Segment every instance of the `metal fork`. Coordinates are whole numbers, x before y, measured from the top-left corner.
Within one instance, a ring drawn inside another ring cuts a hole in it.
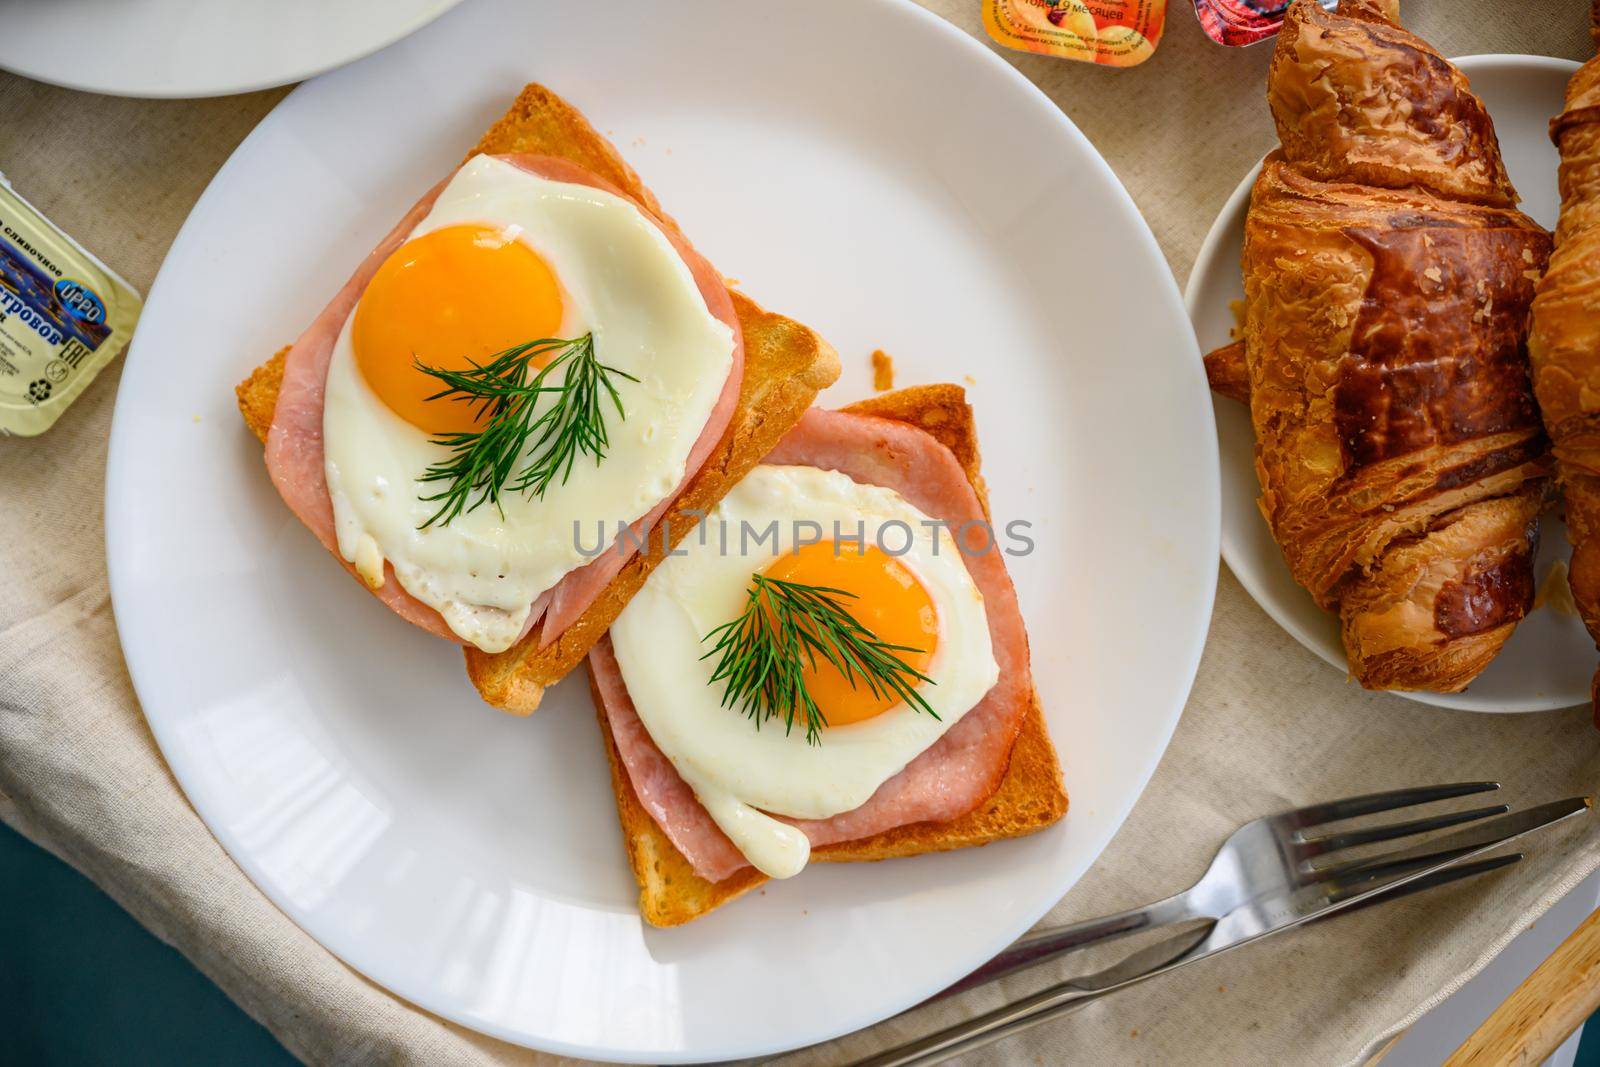
[[[1288,810],[1247,822],[1225,840],[1205,874],[1189,889],[1146,906],[1095,919],[1034,931],[963,979],[925,1001],[938,1000],[1063,955],[1158,926],[1195,919],[1220,918],[1249,899],[1288,892],[1347,873],[1351,865],[1331,863],[1332,854],[1355,847],[1421,834],[1505,813],[1509,807],[1499,804],[1356,830],[1320,833],[1314,831],[1331,823],[1499,789],[1497,782],[1469,782],[1368,794]]]
[[[1304,858],[1296,849],[1278,853],[1278,863],[1322,872],[1292,887],[1289,874],[1275,889],[1258,894],[1245,892],[1240,903],[1219,916],[1185,915],[1173,920],[1185,928],[1105,970],[1061,983],[963,1023],[856,1063],[854,1067],[927,1067],[1071,1011],[1083,1003],[1188,964],[1312,920],[1503,866],[1519,858],[1506,856],[1464,863],[1527,833],[1587,811],[1592,798],[1579,797],[1527,809],[1390,854],[1333,864],[1312,862],[1317,856],[1356,845],[1408,835],[1400,829],[1428,822],[1434,829],[1484,817],[1472,812],[1455,813],[1453,821],[1422,820],[1364,831],[1316,836],[1322,850]],[[1454,796],[1496,788],[1491,782],[1352,798],[1303,810],[1316,815],[1331,809],[1370,813],[1427,801],[1391,802],[1392,797],[1423,794]],[[1325,815],[1307,822],[1301,829],[1333,821]]]

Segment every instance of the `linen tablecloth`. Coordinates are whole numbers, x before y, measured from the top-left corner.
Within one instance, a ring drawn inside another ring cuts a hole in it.
[[[185,801],[146,728],[121,657],[106,586],[102,524],[104,459],[120,361],[43,438],[0,440],[0,818],[83,871],[159,936],[175,945],[297,1054],[313,1063],[556,1063],[447,1023],[397,1000],[348,969],[277,911],[236,868]],[[1207,650],[1181,725],[1145,796],[1096,867],[1045,920],[1056,923],[1131,906],[1189,884],[1225,834],[1246,819],[1296,803],[1403,785],[1480,778],[1502,780],[1505,800],[1518,805],[1593,790],[1600,767],[1600,739],[1584,709],[1514,717],[1450,712],[1361,691],[1297,644],[1259,609],[1224,568]],[[975,1056],[970,1063],[1357,1063],[1455,989],[1600,862],[1600,820],[1587,817],[1539,837],[1522,865],[1305,930],[1143,985]],[[209,178],[283,91],[200,102],[127,101],[79,94],[0,74],[0,166],[26,196],[147,293],[171,239]],[[1181,281],[1211,221],[1248,165],[1275,142],[1262,94],[1270,46],[1225,51],[1203,38],[1185,0],[1170,0],[1168,36],[1151,62],[1125,73],[1016,53],[1001,53],[1051,96],[1098,146],[1139,204]],[[1519,52],[1586,58],[1586,5],[1575,0],[1406,0],[1406,21],[1448,54]],[[1033,972],[793,1058],[821,1064],[872,1051],[1041,986],[1049,975]],[[930,0],[928,6],[982,40],[978,0]]]

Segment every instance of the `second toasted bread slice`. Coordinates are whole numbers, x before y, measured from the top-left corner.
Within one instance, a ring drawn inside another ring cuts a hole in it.
[[[1004,775],[996,791],[970,813],[945,823],[926,822],[897,827],[862,839],[823,846],[812,851],[813,860],[840,862],[878,860],[975,846],[1039,831],[1064,817],[1068,803],[1056,752],[1049,737],[1036,695],[1032,693]],[[604,702],[591,677],[591,690],[607,753],[626,852],[640,888],[639,907],[645,920],[656,926],[673,926],[692,921],[768,880],[752,867],[744,869],[716,883],[699,876],[638,799],[607,720]],[[980,473],[976,428],[962,389],[954,385],[931,385],[904,389],[853,404],[842,410],[908,423],[927,432],[955,454],[988,515],[987,495]]]

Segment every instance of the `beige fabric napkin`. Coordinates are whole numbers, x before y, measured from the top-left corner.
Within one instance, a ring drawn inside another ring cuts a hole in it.
[[[394,999],[335,960],[262,898],[209,835],[159,757],[127,679],[113,625],[103,563],[102,480],[118,363],[43,438],[0,440],[0,817],[85,872],[158,935],[176,945],[299,1056],[317,1063],[555,1063],[444,1022]],[[1505,717],[1446,712],[1355,689],[1272,623],[1223,569],[1210,642],[1182,723],[1146,795],[1100,862],[1046,921],[1061,922],[1130,906],[1189,884],[1220,839],[1242,820],[1295,803],[1400,785],[1479,778],[1501,779],[1507,801],[1521,804],[1593,790],[1600,767],[1600,738],[1583,710]],[[1518,867],[1286,936],[1121,994],[969,1059],[976,1063],[1347,1063],[1359,1061],[1463,982],[1600,862],[1600,824],[1593,817],[1541,836]],[[234,146],[280,97],[277,92],[204,102],[130,102],[66,92],[0,74],[0,164],[21,191],[147,293],[162,256],[196,197]],[[1167,37],[1151,63],[1124,73],[1006,52],[1006,57],[1051,95],[1100,147],[1144,211],[1181,279],[1229,190],[1273,140],[1261,92],[1270,46],[1226,51],[1204,40],[1184,0],[1172,0]],[[1583,4],[1570,0],[1406,0],[1408,21],[1448,54],[1520,50],[1576,58],[1588,55]],[[793,1058],[796,1063],[835,1063],[954,1021],[1045,983],[1037,971]],[[932,0],[928,5],[981,38],[977,0]]]

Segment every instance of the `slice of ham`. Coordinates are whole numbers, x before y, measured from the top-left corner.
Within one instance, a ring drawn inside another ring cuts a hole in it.
[[[322,425],[326,378],[337,338],[377,269],[423,219],[450,179],[446,179],[422,197],[369,255],[289,351],[265,451],[269,474],[288,506],[353,576],[356,569],[339,554],[326,476]],[[736,407],[743,374],[743,339],[731,298],[721,277],[673,227],[608,182],[563,159],[525,154],[509,154],[496,157],[549,180],[588,185],[628,200],[667,237],[690,270],[709,311],[732,329],[735,340],[731,370],[710,416],[691,449],[681,483],[639,523],[651,526],[699,469],[725,430]],[[566,575],[536,599],[523,633],[545,616],[544,641],[552,640],[582,613],[634,552],[637,543],[623,539],[625,543]],[[438,612],[405,592],[386,562],[383,586],[371,591],[397,615],[443,638],[461,642]]]
[[[966,532],[965,566],[982,594],[1000,679],[994,687],[935,743],[881,785],[863,806],[822,820],[787,820],[801,829],[814,847],[856,840],[912,823],[948,821],[968,813],[994,793],[1004,776],[1032,694],[1027,638],[1013,588],[1000,550],[984,528],[964,525],[987,521],[979,498],[955,455],[928,434],[907,424],[869,416],[813,408],[762,462],[777,465],[804,465],[842,472],[857,482],[892,488],[929,517],[946,522],[956,537]],[[701,877],[716,883],[750,865],[707,812],[644,727],[629,695],[608,637],[590,652],[590,666],[621,759],[642,805]]]

